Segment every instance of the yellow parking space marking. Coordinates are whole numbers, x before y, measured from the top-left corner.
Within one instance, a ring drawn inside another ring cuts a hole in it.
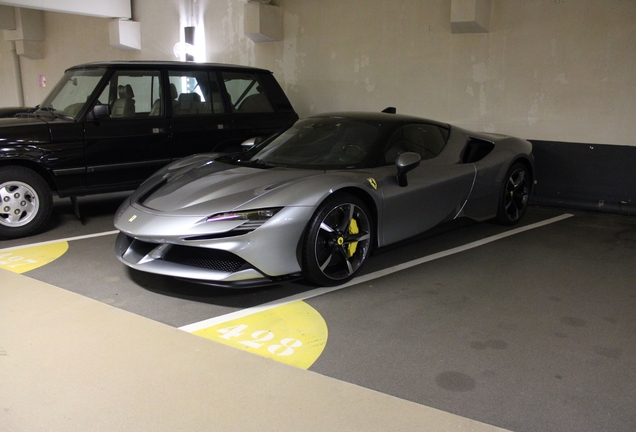
[[[194,331],[191,333],[284,363],[304,369],[308,369],[320,356],[327,342],[328,332],[325,321],[319,313],[305,302],[298,301],[273,308],[247,316],[228,321]]]
[[[35,246],[20,248],[16,248],[9,250],[0,251],[0,268],[8,270],[20,274],[38,268],[51,262],[62,256],[68,249],[68,242],[63,242],[51,243],[44,245]]]

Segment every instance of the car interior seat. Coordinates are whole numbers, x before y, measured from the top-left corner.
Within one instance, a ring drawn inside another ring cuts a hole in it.
[[[178,105],[175,111],[175,115],[189,115],[198,114],[201,108],[201,98],[199,94],[195,93],[181,93],[178,98]]]
[[[173,109],[173,113],[176,109],[178,104],[178,92],[176,87],[174,83],[170,83],[171,101]]]
[[[210,97],[212,104],[211,108],[210,108],[213,113],[222,113],[225,111],[221,95],[221,91],[218,86],[216,82],[212,81],[210,87]]]
[[[240,112],[272,112],[274,111],[269,101],[264,93],[257,93],[247,97],[241,104],[238,110]]]
[[[156,99],[153,104],[149,113],[149,116],[159,116],[161,113],[161,98],[157,99]]]
[[[170,83],[170,91],[171,99],[170,99],[172,106],[174,112],[176,112],[178,104],[178,92],[174,83]],[[148,116],[156,116],[161,115],[161,99],[154,100],[154,102],[150,112]]]
[[[118,85],[118,98],[113,103],[111,110],[111,117],[130,117],[135,115],[135,106],[134,93],[132,88],[129,84],[127,85]]]

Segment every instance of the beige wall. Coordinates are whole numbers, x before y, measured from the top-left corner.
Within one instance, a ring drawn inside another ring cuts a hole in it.
[[[45,12],[46,41],[45,60],[21,60],[25,105],[37,105],[67,66],[94,60],[125,59],[174,59],[173,48],[183,26],[195,24],[207,51],[202,60],[260,66],[273,70],[301,116],[336,110],[378,110],[395,105],[399,112],[433,118],[481,130],[513,134],[532,139],[629,145],[636,145],[636,0],[494,0],[489,34],[450,34],[450,0],[273,0],[284,11],[284,41],[256,44],[243,35],[243,0],[134,0],[133,19],[141,23],[142,51],[122,51],[109,46],[108,20]],[[13,70],[8,42],[0,41],[1,106],[16,104],[9,91]],[[49,88],[38,87],[37,75],[45,74]]]
[[[16,83],[16,70],[15,68],[17,60],[13,43],[7,42],[0,38],[0,106],[20,106],[20,99],[18,89]]]

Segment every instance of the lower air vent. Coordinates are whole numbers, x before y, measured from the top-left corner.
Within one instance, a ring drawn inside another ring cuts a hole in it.
[[[250,267],[248,263],[239,257],[229,252],[220,250],[172,245],[162,258],[165,261],[187,266],[201,268],[211,270],[233,273]]]

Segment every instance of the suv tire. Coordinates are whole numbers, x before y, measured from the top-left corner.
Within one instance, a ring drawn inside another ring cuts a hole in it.
[[[0,167],[0,238],[11,239],[35,234],[44,228],[52,212],[52,196],[44,179],[31,169],[19,166]]]

